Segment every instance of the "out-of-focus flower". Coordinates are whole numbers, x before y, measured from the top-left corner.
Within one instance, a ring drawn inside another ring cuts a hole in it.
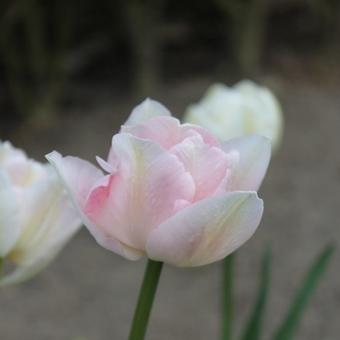
[[[184,116],[184,121],[202,126],[210,131],[222,140],[226,140],[251,134],[259,134],[269,138],[272,142],[272,147],[275,152],[278,148],[281,140],[283,129],[283,117],[280,105],[273,93],[269,89],[260,86],[251,81],[244,80],[232,87],[228,87],[222,84],[216,84],[211,86],[201,100],[197,103],[188,107]]]
[[[0,276],[0,286],[8,285],[20,282],[31,277],[41,270],[54,258],[64,245],[81,226],[81,221],[53,168],[48,164],[42,164],[28,158],[23,151],[15,148],[8,142],[0,142],[0,257],[8,260],[16,267],[9,274]]]
[[[97,157],[101,170],[88,162],[72,156],[63,157],[55,151],[47,155],[48,160],[54,165],[63,180],[81,215],[84,223],[100,245],[129,259],[134,260],[146,255],[151,259],[165,262],[179,266],[197,266],[207,264],[223,258],[239,247],[252,236],[260,222],[263,210],[263,202],[258,197],[256,192],[265,174],[270,158],[270,141],[260,135],[231,140],[222,144],[211,134],[199,126],[188,124],[181,124],[177,119],[173,118],[168,110],[157,102],[148,99],[134,109],[130,117],[119,133],[113,136],[111,149],[107,161]]]

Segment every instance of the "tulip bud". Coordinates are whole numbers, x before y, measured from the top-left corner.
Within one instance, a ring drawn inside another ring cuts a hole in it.
[[[81,226],[80,220],[57,176],[53,168],[47,164],[43,164],[27,158],[24,152],[15,148],[8,142],[0,142],[0,257],[12,263],[15,267],[13,271],[0,277],[0,286],[8,285],[20,282],[33,276],[50,262],[57,254],[65,244]]]
[[[276,151],[279,147],[281,140],[283,128],[283,117],[280,105],[273,93],[269,89],[260,86],[251,81],[244,80],[232,87],[228,87],[222,84],[216,84],[211,86],[203,97],[199,102],[188,107],[185,113],[184,121],[202,126],[210,131],[222,140],[226,140],[251,134],[257,134],[265,136],[271,140],[273,150]]]

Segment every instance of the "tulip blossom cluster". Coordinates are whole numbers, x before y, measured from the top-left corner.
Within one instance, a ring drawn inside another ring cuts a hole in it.
[[[15,148],[8,142],[0,142],[0,258],[7,259],[16,267],[7,275],[0,276],[0,285],[6,285],[16,283],[31,277],[49,263],[57,254],[63,246],[81,226],[81,222],[73,206],[52,167],[48,164],[43,164],[27,158],[24,152]]]
[[[204,265],[221,259],[231,253],[250,238],[258,226],[263,212],[263,201],[258,198],[257,191],[265,174],[270,159],[271,145],[267,138],[254,135],[227,141],[222,143],[211,133],[199,126],[190,124],[182,124],[160,103],[148,99],[134,109],[130,117],[122,127],[119,133],[113,136],[111,148],[106,160],[97,157],[98,167],[76,157],[64,157],[57,152],[50,153],[47,157],[59,174],[75,205],[83,222],[100,245],[128,259],[135,260],[145,255],[151,259],[183,267]]]
[[[283,118],[281,108],[275,96],[269,89],[259,86],[249,80],[244,80],[232,87],[228,87],[222,84],[218,84],[212,85],[202,99],[196,104],[189,106],[185,115],[184,120],[204,127],[213,133],[222,140],[226,140],[251,134],[259,134],[265,136],[271,140],[274,152],[278,149],[281,139],[283,127]]]

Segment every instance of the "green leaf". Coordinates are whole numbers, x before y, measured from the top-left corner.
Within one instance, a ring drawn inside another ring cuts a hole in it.
[[[327,245],[311,266],[300,286],[296,295],[281,325],[273,337],[273,340],[289,340],[293,339],[293,337],[298,327],[304,312],[306,308],[307,304],[314,292],[318,283],[325,271],[332,255],[335,247],[332,245]]]
[[[261,269],[259,279],[259,285],[257,295],[253,309],[244,331],[241,337],[242,340],[256,340],[260,339],[262,327],[263,320],[265,312],[266,302],[267,302],[270,285],[270,276],[271,262],[272,256],[269,247],[264,253],[262,257],[261,265]]]

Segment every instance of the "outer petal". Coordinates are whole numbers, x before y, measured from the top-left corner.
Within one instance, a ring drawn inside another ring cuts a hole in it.
[[[237,152],[239,157],[238,163],[231,173],[231,178],[229,178],[228,190],[231,191],[257,191],[261,184],[269,164],[271,152],[271,145],[270,140],[262,136],[256,135],[250,135],[250,136],[229,140],[223,144],[222,148],[227,153],[232,153]]]
[[[181,267],[185,267],[205,265],[223,258],[234,251],[249,239],[253,234],[258,226],[262,216],[263,210],[263,202],[257,196],[256,192],[233,192],[218,197],[206,199],[199,202],[182,210],[151,232],[147,245],[147,253],[150,258],[154,260],[163,261]]]
[[[0,171],[0,257],[4,257],[11,249],[14,245],[20,233],[20,226],[18,218],[18,204],[16,196],[8,178],[5,174]]]
[[[146,239],[151,229],[175,213],[177,200],[192,200],[195,188],[192,178],[178,159],[155,143],[137,138],[129,134],[121,133],[113,137],[112,147],[119,161],[119,171],[114,175],[108,176],[107,180],[96,185],[91,192],[86,205],[85,212],[91,221],[107,233],[111,234],[126,244],[144,252]]]
[[[69,240],[81,226],[81,221],[79,217],[60,183],[56,178],[38,184],[25,193],[22,220],[23,230],[21,235],[13,250],[9,253],[9,257],[17,266],[13,272],[0,280],[0,285],[7,285],[17,283],[27,279],[33,276],[51,262]]]
[[[45,170],[42,164],[33,160],[28,158],[25,153],[21,150],[13,147],[10,142],[0,142],[0,167],[3,172],[7,174],[13,186],[17,187],[26,188],[33,184],[34,182],[38,181],[45,176]]]
[[[97,181],[98,181],[104,176],[102,172],[90,163],[75,157],[63,157],[55,151],[46,156],[46,157],[55,168],[63,181],[65,186],[69,193],[78,211],[83,222],[100,245],[120,255],[132,260],[140,258],[143,254],[139,251],[130,247],[116,239],[112,236],[105,233],[91,222],[84,213],[86,201],[91,189]]]
[[[147,98],[140,104],[134,108],[130,116],[124,125],[136,125],[145,122],[151,118],[159,116],[171,116],[171,115],[170,111],[157,101]]]

